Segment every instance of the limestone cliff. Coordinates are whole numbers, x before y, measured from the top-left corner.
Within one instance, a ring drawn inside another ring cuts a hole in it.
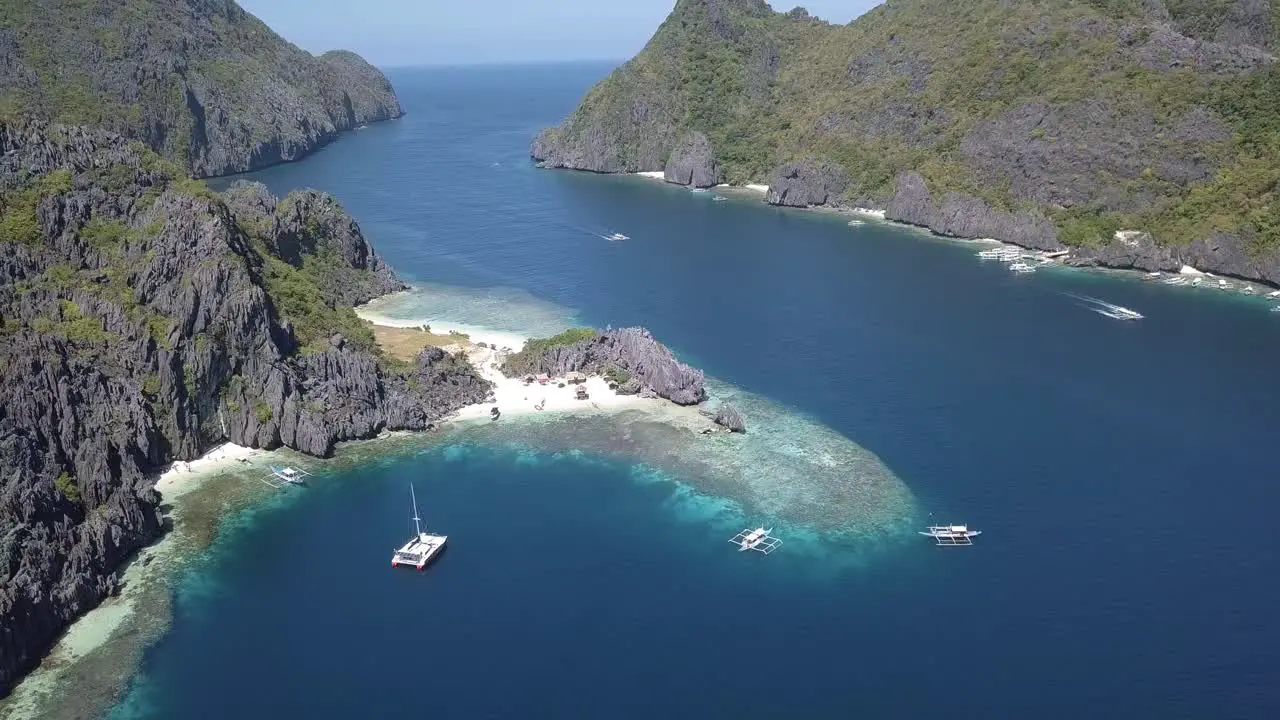
[[[1079,263],[1172,267],[1184,262],[1221,274],[1280,283],[1280,70],[1274,59],[1280,44],[1280,7],[1271,0],[987,0],[897,0],[885,3],[844,27],[820,22],[801,9],[777,14],[762,0],[680,0],[642,52],[595,86],[566,120],[535,138],[530,154],[547,167],[609,172],[664,171],[671,182],[699,184],[686,165],[691,137],[711,155],[698,163],[730,183],[765,182],[772,187],[766,201],[785,206],[884,207],[889,218],[960,236],[992,237],[1036,248],[1074,247]],[[1144,230],[1151,242],[1122,245],[1113,239],[1117,230]]]
[[[706,399],[704,376],[701,371],[679,362],[673,353],[643,328],[621,328],[597,332],[590,330],[572,330],[552,338],[529,341],[521,351],[507,358],[501,369],[508,376],[547,374],[560,377],[572,372],[602,375],[617,385],[620,392],[648,394],[668,399],[680,405],[695,405]]]
[[[423,429],[464,404],[484,400],[491,388],[465,361],[431,348],[407,365],[381,358],[368,327],[349,306],[404,287],[375,253],[354,222],[331,197],[310,190],[275,199],[260,185],[240,183],[221,196],[140,145],[108,132],[61,126],[0,124],[0,695],[44,654],[64,626],[117,588],[116,567],[159,532],[158,499],[147,476],[171,461],[193,459],[223,441],[268,448],[283,445],[323,457],[341,440],[370,437],[385,429]]]
[[[0,117],[26,116],[115,130],[140,141],[201,177],[241,172],[299,158],[359,124],[398,117],[403,113],[391,86],[383,74],[353,53],[338,51],[316,57],[292,45],[231,0],[106,0],[90,3],[73,0],[0,0]]]

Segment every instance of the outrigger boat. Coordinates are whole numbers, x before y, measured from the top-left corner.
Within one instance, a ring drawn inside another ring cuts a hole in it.
[[[934,538],[937,546],[968,546],[973,544],[972,538],[980,535],[982,531],[969,529],[967,525],[948,525],[944,526],[929,526],[926,531],[919,532],[920,535]]]
[[[305,485],[305,478],[311,474],[303,470],[290,467],[284,467],[270,466],[270,474],[261,478],[262,482],[274,488],[280,488],[290,484],[297,485]]]
[[[447,541],[447,536],[426,533],[421,530],[421,520],[418,513],[413,485],[411,483],[411,499],[413,510],[412,520],[414,524],[415,534],[404,546],[394,552],[391,564],[393,568],[403,565],[410,565],[421,571],[443,550]]]
[[[751,550],[765,554],[769,554],[782,544],[781,540],[771,535],[772,529],[766,529],[761,526],[753,530],[745,529],[734,536],[729,542],[738,546],[739,552]]]

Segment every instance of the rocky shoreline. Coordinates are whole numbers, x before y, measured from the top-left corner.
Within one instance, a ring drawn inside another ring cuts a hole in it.
[[[731,187],[736,190],[766,187],[763,203],[779,207],[864,215],[869,207],[877,208],[873,215],[881,220],[925,230],[939,237],[969,240],[994,240],[1039,252],[1069,252],[1063,263],[1071,267],[1177,273],[1186,265],[1204,273],[1280,288],[1280,251],[1258,256],[1239,238],[1222,235],[1192,242],[1186,247],[1174,248],[1158,244],[1150,234],[1139,230],[1117,232],[1111,243],[1098,247],[1076,247],[1062,243],[1052,222],[1040,211],[1013,213],[988,206],[982,199],[951,192],[939,202],[932,197],[918,173],[906,173],[899,178],[898,190],[888,203],[879,204],[872,200],[850,203],[839,200],[843,191],[838,168],[818,162],[791,163],[778,170],[767,186]],[[576,170],[598,174],[629,174],[550,166],[531,151],[531,159],[543,169]],[[665,172],[661,180],[679,186],[702,187],[682,180],[683,175]],[[638,174],[656,177],[658,170]]]
[[[310,190],[275,199],[262,185],[239,183],[220,196],[149,152],[113,133],[29,123],[0,125],[0,190],[5,193],[4,223],[17,233],[0,262],[0,408],[0,565],[7,570],[0,587],[0,697],[41,658],[67,623],[119,589],[118,566],[161,533],[162,519],[150,476],[172,461],[195,459],[225,440],[249,447],[287,447],[326,457],[338,441],[373,437],[388,429],[424,430],[449,414],[488,395],[490,387],[468,363],[436,349],[423,351],[411,364],[380,360],[371,336],[349,306],[403,287],[334,198]]]

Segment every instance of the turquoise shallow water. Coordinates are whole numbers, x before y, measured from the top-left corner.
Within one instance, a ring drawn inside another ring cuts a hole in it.
[[[1280,710],[1273,680],[1280,634],[1271,618],[1280,572],[1268,529],[1280,492],[1271,478],[1280,381],[1268,360],[1280,353],[1277,320],[1263,302],[1060,270],[1021,278],[972,257],[976,248],[873,225],[850,229],[843,218],[777,210],[742,197],[723,202],[644,180],[538,171],[524,157],[532,133],[566,114],[604,66],[402,70],[392,75],[410,115],[349,136],[308,160],[257,175],[279,192],[309,184],[338,194],[388,261],[430,293],[403,312],[508,330],[642,323],[715,378],[720,393],[752,393],[753,445],[697,453],[643,422],[503,424],[462,433],[451,445],[334,474],[289,502],[228,525],[211,554],[183,581],[172,631],[151,650],[118,716],[154,717],[383,716],[413,711],[447,717],[782,717],[915,716],[939,712],[996,717],[1274,717]],[[881,472],[907,490],[908,514],[969,521],[986,531],[976,548],[941,551],[859,511],[858,481]],[[391,573],[385,557],[404,532],[405,489],[416,481],[428,520],[451,535],[451,551],[426,575]],[[742,557],[723,540],[749,518],[779,521],[788,543],[770,558]],[[1083,309],[1068,293],[1100,297],[1145,313],[1140,323],[1118,323]],[[879,459],[873,469],[841,473],[869,456]],[[600,239],[613,231],[632,236],[619,244]]]

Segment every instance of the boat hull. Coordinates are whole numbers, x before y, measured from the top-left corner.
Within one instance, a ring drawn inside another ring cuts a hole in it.
[[[444,537],[421,554],[415,559],[407,559],[401,555],[405,549],[395,552],[391,561],[392,568],[410,568],[421,572],[432,564],[443,554],[447,547],[447,537]]]

